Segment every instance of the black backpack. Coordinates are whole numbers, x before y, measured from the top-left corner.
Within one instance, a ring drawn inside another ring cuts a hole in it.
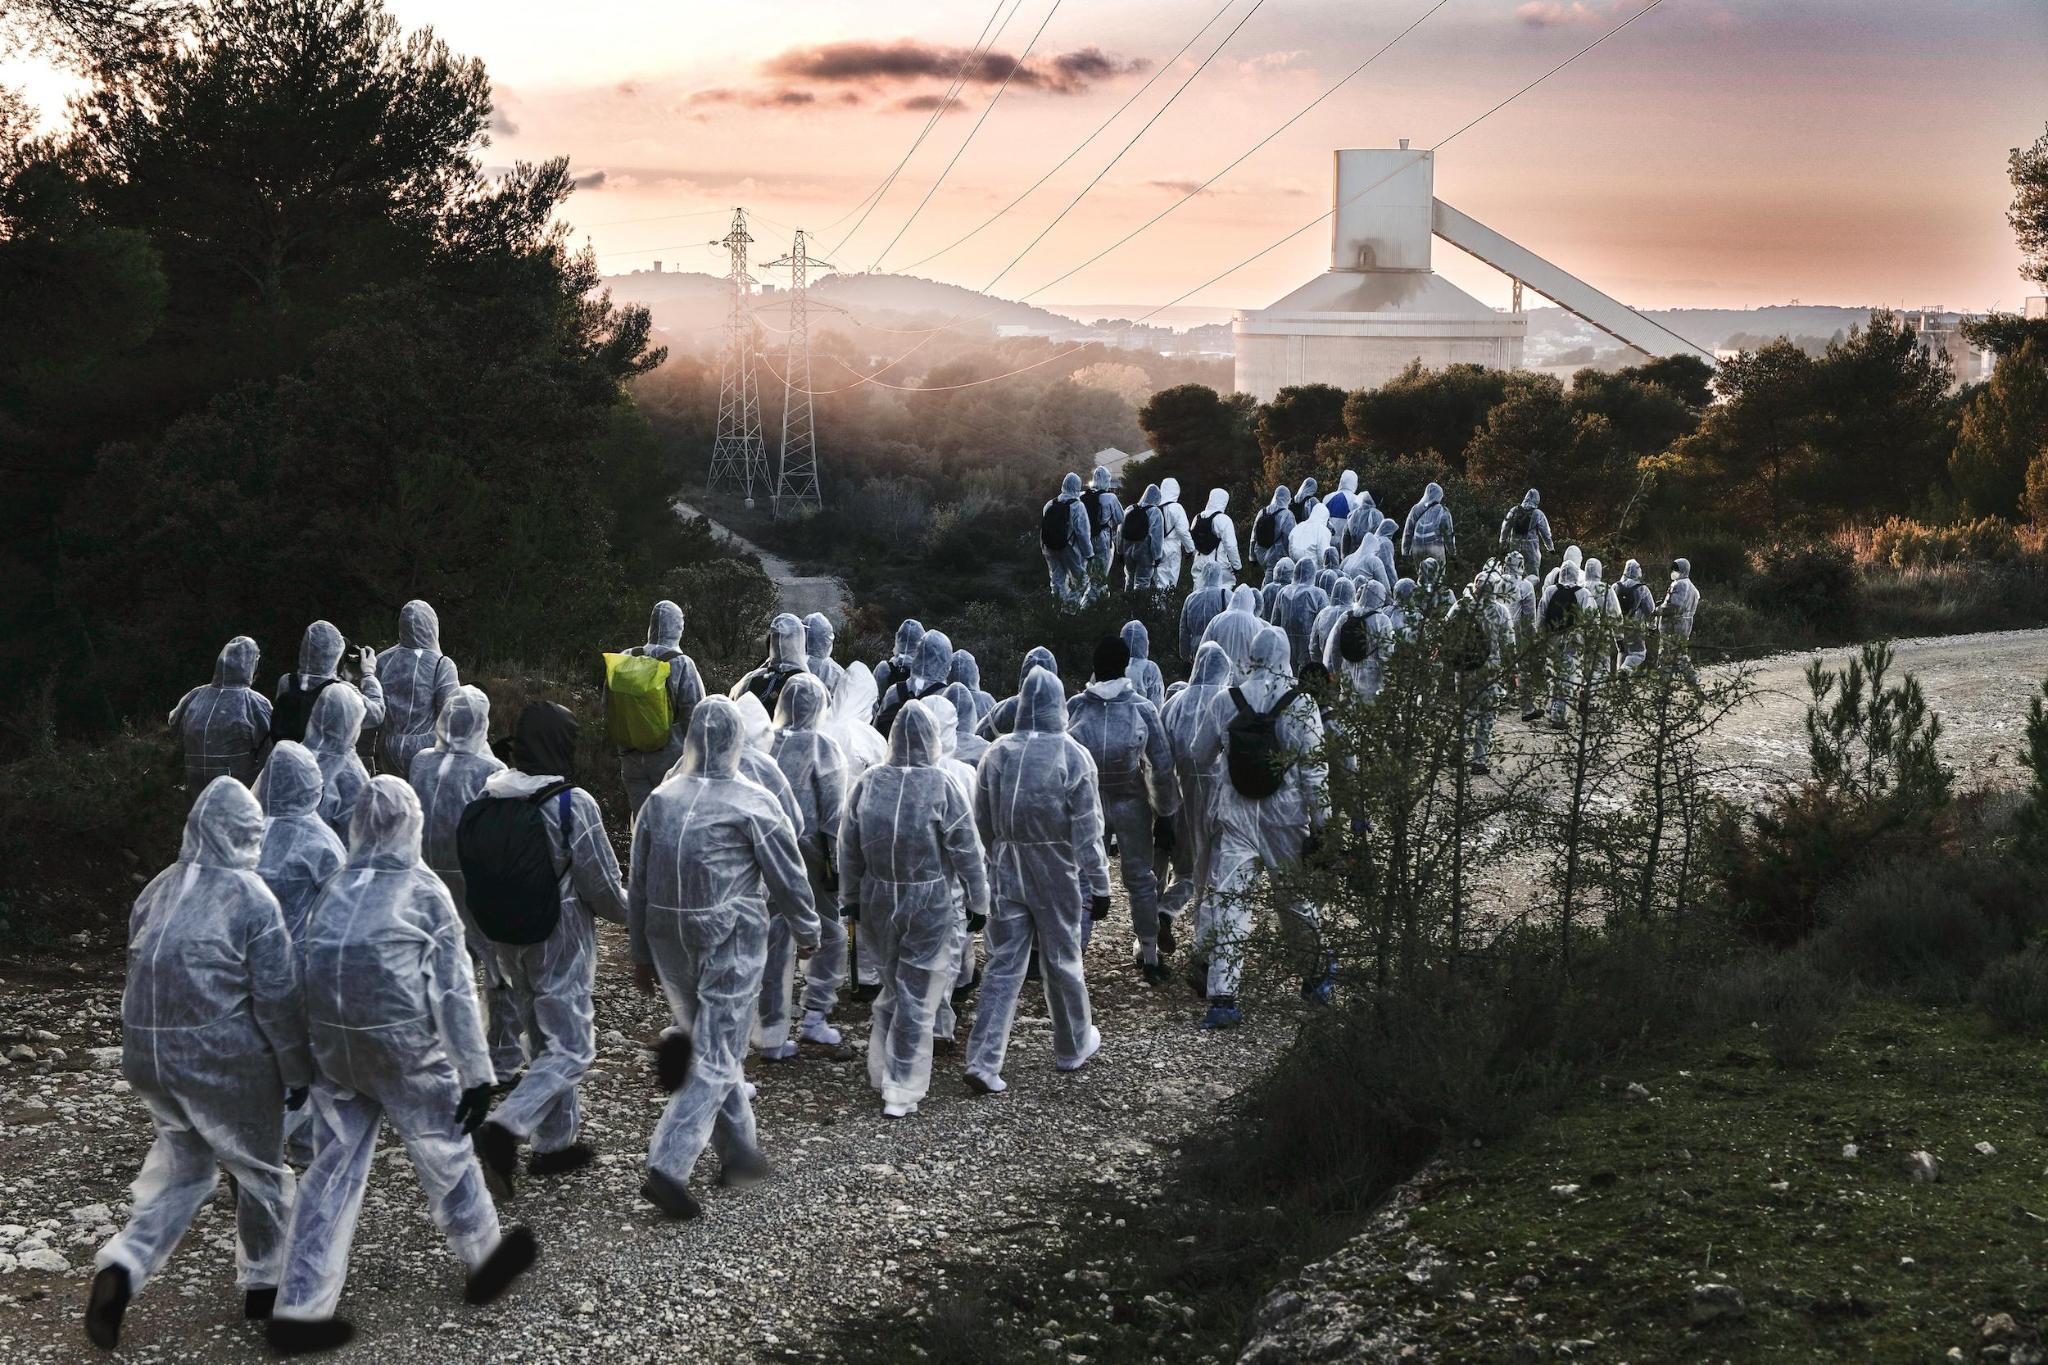
[[[560,919],[560,870],[556,867],[541,807],[559,795],[562,842],[566,851],[572,843],[571,784],[560,781],[524,798],[479,796],[465,808],[458,824],[457,851],[466,886],[466,905],[478,928],[493,942],[523,947],[544,942],[554,931]]]
[[[1045,548],[1058,552],[1068,548],[1071,530],[1071,503],[1061,499],[1055,499],[1046,505],[1041,522],[1041,542]]]
[[[1645,585],[1636,582],[1617,592],[1617,596],[1623,617],[1647,617],[1654,614],[1654,604]]]
[[[770,716],[774,715],[780,695],[788,680],[808,670],[784,666],[772,666],[755,674],[747,684],[746,690],[760,699]]]
[[[1509,515],[1508,524],[1511,536],[1520,539],[1529,537],[1533,528],[1534,510],[1525,504],[1515,506]]]
[[[1261,511],[1255,522],[1253,533],[1254,544],[1261,549],[1271,549],[1278,541],[1277,515],[1273,509],[1269,508]]]
[[[1448,638],[1445,652],[1454,668],[1461,672],[1475,672],[1485,667],[1489,661],[1489,643],[1484,625],[1472,614],[1461,611],[1453,615],[1448,622]]]
[[[1214,554],[1221,542],[1219,533],[1214,529],[1214,522],[1219,513],[1205,513],[1196,519],[1191,530],[1191,538],[1198,553],[1205,555]]]
[[[1561,581],[1553,589],[1549,599],[1544,605],[1542,623],[1545,632],[1558,633],[1570,629],[1577,614],[1577,590],[1566,588]]]
[[[310,685],[303,685],[301,675],[294,673],[286,677],[283,689],[273,704],[270,731],[273,741],[288,740],[303,743],[313,707],[320,693],[340,680],[333,678],[317,680]]]
[[[1148,540],[1152,531],[1148,510],[1142,506],[1133,506],[1125,512],[1121,527],[1121,538],[1126,544],[1135,545]]]
[[[1237,713],[1226,726],[1227,768],[1230,783],[1237,793],[1252,800],[1263,800],[1277,793],[1287,772],[1299,758],[1286,747],[1279,734],[1278,721],[1301,692],[1300,687],[1287,690],[1270,711],[1262,712],[1251,706],[1240,688],[1232,687],[1229,692]]]
[[[1105,494],[1100,490],[1090,488],[1081,493],[1081,501],[1086,512],[1091,534],[1107,529],[1102,507]]]
[[[1298,525],[1307,522],[1309,512],[1315,504],[1314,500],[1308,499],[1296,499],[1291,504],[1291,510]]]
[[[944,681],[938,682],[915,696],[910,694],[907,678],[903,683],[892,685],[890,692],[883,698],[884,704],[874,719],[874,728],[885,737],[891,733],[894,721],[901,710],[910,700],[922,700],[942,693],[948,684]]]
[[[1361,664],[1371,656],[1376,644],[1365,615],[1353,615],[1348,613],[1338,627],[1338,645],[1340,657],[1348,664]]]

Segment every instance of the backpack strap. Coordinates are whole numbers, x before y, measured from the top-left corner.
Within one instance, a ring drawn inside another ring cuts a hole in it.
[[[1304,695],[1304,691],[1300,686],[1292,687],[1280,697],[1272,708],[1264,714],[1271,716],[1283,714],[1294,701]]]

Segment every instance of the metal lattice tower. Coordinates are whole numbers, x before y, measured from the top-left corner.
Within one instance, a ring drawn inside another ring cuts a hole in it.
[[[728,234],[714,244],[729,251],[731,296],[722,363],[718,422],[707,479],[707,492],[736,491],[752,507],[757,486],[764,494],[772,491],[762,430],[754,365],[755,331],[750,308],[748,246],[753,240],[747,230],[745,209],[736,207]]]
[[[779,469],[772,502],[777,517],[821,507],[814,423],[808,331],[807,274],[812,265],[829,267],[829,262],[808,256],[806,232],[797,228],[790,254],[770,264],[791,269],[789,324],[784,373],[785,391]]]

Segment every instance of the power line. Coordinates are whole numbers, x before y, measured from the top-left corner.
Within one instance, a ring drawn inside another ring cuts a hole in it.
[[[857,233],[935,126],[952,107],[964,85],[968,71],[981,62],[986,52],[1021,6],[1023,0],[1015,0],[1000,26],[991,31],[1003,9],[1003,0],[998,0],[977,41],[956,70],[945,96],[935,108],[905,154],[877,187],[864,201],[864,208],[857,204],[861,216],[827,254],[835,255]],[[850,210],[823,230],[828,231],[855,211]]]
[[[1046,28],[1061,7],[1063,0],[1053,0],[1051,7],[1021,54],[1013,63],[997,89],[985,105],[964,139],[918,204],[869,267],[870,273],[878,269],[882,260],[895,246],[932,198],[993,111],[1018,71],[1022,69]]]
[[[1266,0],[1257,0],[1224,38],[1123,146],[1059,212],[984,288],[985,293],[1005,276],[1060,223],[1165,113],[1264,4]]]
[[[947,245],[898,269],[898,273],[916,269],[962,245],[1014,209],[1044,184],[1122,116],[1162,76],[1181,59],[1200,37],[1238,1],[1225,1],[1182,45],[1169,59],[1157,66],[1132,95],[1058,162],[1022,193],[963,235]]]
[[[1251,254],[1116,329],[1118,336],[1268,255],[1310,229],[1332,218],[1337,212],[1408,169],[1405,163]],[[1416,156],[1430,155],[1519,99],[1664,3],[1664,0],[1650,0],[1650,3],[1465,124]],[[942,392],[982,386],[1041,368],[1098,343],[1084,342],[1000,374],[954,384],[930,386],[902,385],[867,376],[835,389],[814,392],[814,397],[837,393],[868,384],[904,392]],[[1423,17],[1441,7],[1443,0]]]

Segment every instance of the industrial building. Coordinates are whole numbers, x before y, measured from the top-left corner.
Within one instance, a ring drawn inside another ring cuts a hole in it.
[[[1711,354],[1434,197],[1434,152],[1408,149],[1405,138],[1398,149],[1346,149],[1335,152],[1331,268],[1265,309],[1239,313],[1234,322],[1235,388],[1267,402],[1283,387],[1325,382],[1348,390],[1380,386],[1417,360],[1428,369],[1468,362],[1498,368],[1520,368],[1528,323],[1519,301],[1525,285],[1617,339],[1650,355],[1688,353],[1712,361]],[[1432,271],[1432,238],[1441,237],[1514,279],[1515,308],[1494,310]]]

